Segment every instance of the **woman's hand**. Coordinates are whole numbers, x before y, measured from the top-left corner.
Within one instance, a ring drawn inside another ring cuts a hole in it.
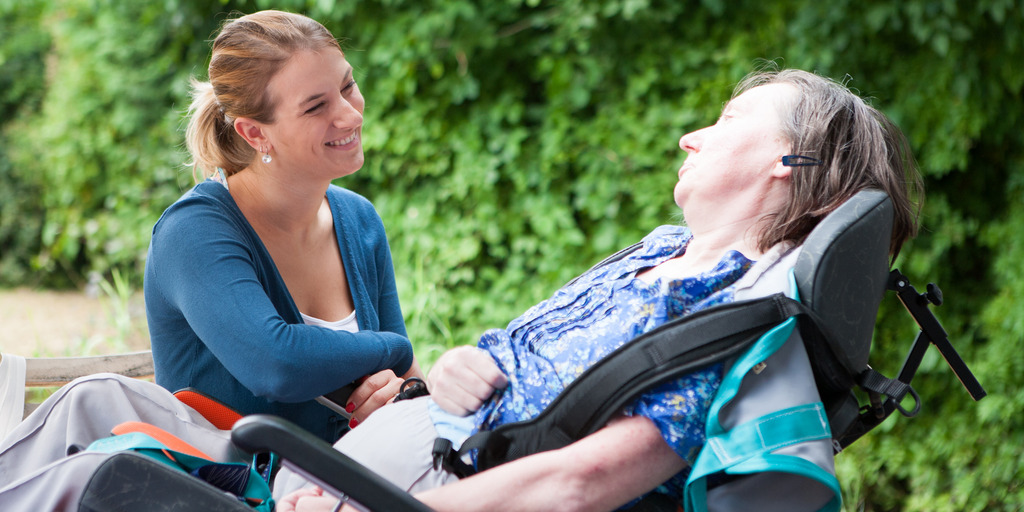
[[[443,354],[433,366],[428,376],[429,388],[433,399],[442,409],[456,415],[465,416],[475,412],[496,390],[505,388],[509,382],[489,353],[476,347],[464,346],[452,349]]]
[[[364,378],[356,389],[352,392],[346,405],[346,410],[352,414],[349,426],[354,427],[367,418],[371,413],[387,403],[392,402],[405,379],[399,377],[391,370],[384,370]]]

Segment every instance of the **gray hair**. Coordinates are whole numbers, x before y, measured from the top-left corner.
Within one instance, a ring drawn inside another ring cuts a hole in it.
[[[780,106],[783,134],[792,145],[792,153],[818,160],[820,165],[793,167],[789,202],[765,219],[759,234],[759,246],[763,251],[784,239],[801,243],[821,219],[859,191],[866,188],[877,188],[887,193],[896,207],[889,253],[895,258],[904,242],[916,235],[920,205],[924,195],[922,182],[905,136],[895,124],[843,84],[806,71],[788,69],[753,72],[737,85],[733,97],[760,85],[789,84],[799,91],[795,99]]]

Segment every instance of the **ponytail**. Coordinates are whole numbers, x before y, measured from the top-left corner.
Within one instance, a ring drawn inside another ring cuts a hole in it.
[[[193,99],[189,109],[190,120],[186,132],[186,144],[193,158],[192,166],[194,179],[198,182],[217,173],[217,168],[221,168],[229,176],[247,167],[255,157],[256,151],[239,135],[235,131],[232,120],[225,114],[216,98],[212,84],[192,79]]]

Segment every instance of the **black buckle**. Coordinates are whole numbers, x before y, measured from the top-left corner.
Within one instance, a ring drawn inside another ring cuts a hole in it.
[[[446,463],[449,457],[450,457],[453,445],[451,441],[447,439],[438,437],[435,440],[432,451],[432,455],[433,467],[435,471],[443,467],[448,469]]]
[[[463,461],[459,452],[454,449],[454,445],[450,440],[439,437],[435,439],[432,451],[432,460],[434,470],[443,469],[461,479],[472,475],[476,473],[475,467]]]
[[[430,394],[426,384],[423,380],[417,377],[411,377],[403,382],[393,401],[396,402],[407,399],[425,396]]]

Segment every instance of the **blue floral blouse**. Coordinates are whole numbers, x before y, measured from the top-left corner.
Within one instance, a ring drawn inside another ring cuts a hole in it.
[[[508,387],[494,396],[476,413],[475,424],[482,430],[535,417],[570,383],[588,368],[620,346],[668,321],[708,307],[734,300],[732,286],[754,263],[736,251],[728,252],[715,268],[699,275],[680,279],[661,278],[649,284],[634,277],[638,271],[651,267],[683,253],[692,235],[688,229],[680,226],[661,226],[644,238],[642,247],[618,261],[587,273],[511,322],[506,329],[492,329],[483,334],[477,346],[490,352],[509,379]],[[665,440],[679,455],[692,465],[705,441],[704,428],[707,410],[721,380],[722,368],[719,364],[667,383],[647,393],[626,409],[624,414],[646,416],[656,424]],[[689,472],[687,468],[662,486],[658,491],[679,498]]]

